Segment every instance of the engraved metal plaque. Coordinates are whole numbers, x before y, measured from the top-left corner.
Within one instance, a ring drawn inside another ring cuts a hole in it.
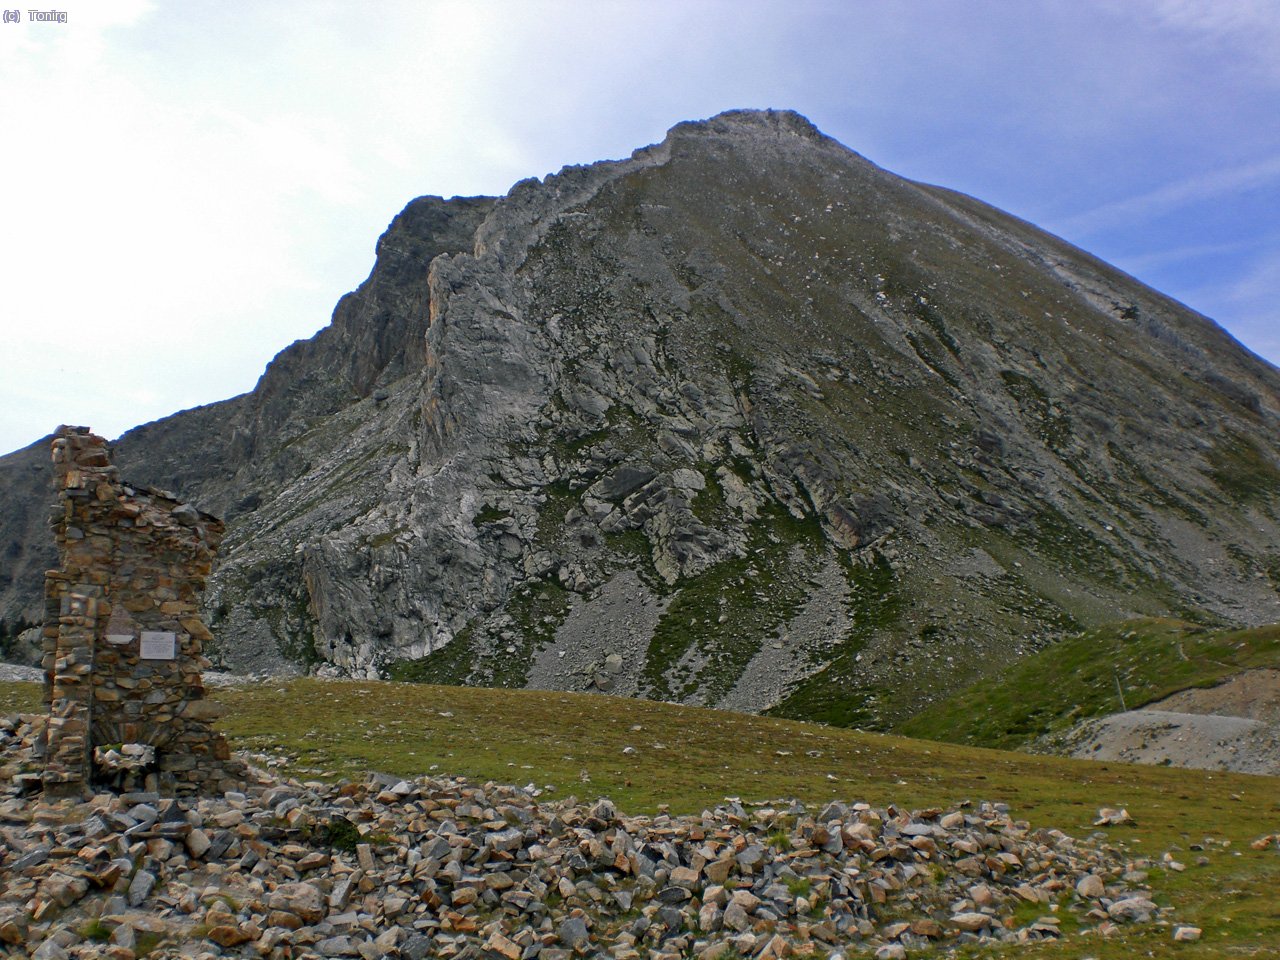
[[[176,634],[172,632],[142,631],[140,641],[140,658],[151,660],[176,660]]]

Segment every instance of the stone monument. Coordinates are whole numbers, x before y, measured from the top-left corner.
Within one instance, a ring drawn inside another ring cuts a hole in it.
[[[122,482],[104,440],[83,427],[62,426],[51,443],[57,501],[51,518],[61,566],[46,573],[46,612],[42,636],[45,698],[49,713],[43,786],[47,796],[81,796],[93,785],[127,770],[143,781],[137,785],[173,794],[229,789],[244,778],[245,767],[231,758],[227,741],[209,725],[222,711],[205,697],[201,671],[210,665],[201,650],[211,635],[199,616],[198,602],[224,529],[221,521],[156,489],[132,487]]]

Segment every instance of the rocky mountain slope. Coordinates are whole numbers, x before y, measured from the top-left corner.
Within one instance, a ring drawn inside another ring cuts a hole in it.
[[[251,393],[140,427],[119,439],[115,455],[126,477],[174,490],[230,523],[207,603],[222,662],[233,668],[330,664],[343,674],[601,690],[870,725],[884,724],[1074,628],[1137,614],[1197,611],[1233,624],[1280,620],[1280,374],[1209,321],[1068,244],[966,196],[897,178],[830,139],[793,112],[737,112],[673,128],[664,141],[631,156],[520,183],[501,199],[414,200],[383,235],[370,279],[340,302],[328,329],[280,354]],[[5,557],[0,593],[7,624],[38,616],[45,509],[39,446],[0,459]]]

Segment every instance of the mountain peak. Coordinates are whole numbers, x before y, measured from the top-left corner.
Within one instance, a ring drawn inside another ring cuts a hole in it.
[[[703,133],[723,134],[728,133],[761,133],[794,135],[817,141],[829,139],[801,113],[787,109],[731,109],[700,121],[684,121],[672,127],[668,135],[687,135]]]
[[[1274,619],[1280,545],[1280,376],[1198,315],[1071,246],[972,198],[903,180],[863,160],[790,111],[741,110],[673,127],[664,141],[623,161],[571,168],[493,199],[418,201],[388,229],[369,280],[340,303],[329,329],[283,352],[251,395],[177,415],[124,436],[115,455],[128,474],[228,516],[224,563],[211,581],[209,618],[225,665],[245,669],[278,666],[454,682],[601,690],[874,726],[912,712],[929,700],[1084,625],[1198,607],[1206,618],[1248,625]],[[5,621],[40,617],[44,509],[27,461],[3,459],[17,495],[3,517],[13,578],[3,587]]]

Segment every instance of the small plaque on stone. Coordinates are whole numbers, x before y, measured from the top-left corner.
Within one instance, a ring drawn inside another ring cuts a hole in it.
[[[132,642],[134,638],[134,634],[118,634],[112,633],[106,635],[105,638],[108,643],[114,645],[126,645]]]
[[[154,660],[176,660],[176,634],[171,632],[143,631],[141,635],[139,655],[141,659]]]

